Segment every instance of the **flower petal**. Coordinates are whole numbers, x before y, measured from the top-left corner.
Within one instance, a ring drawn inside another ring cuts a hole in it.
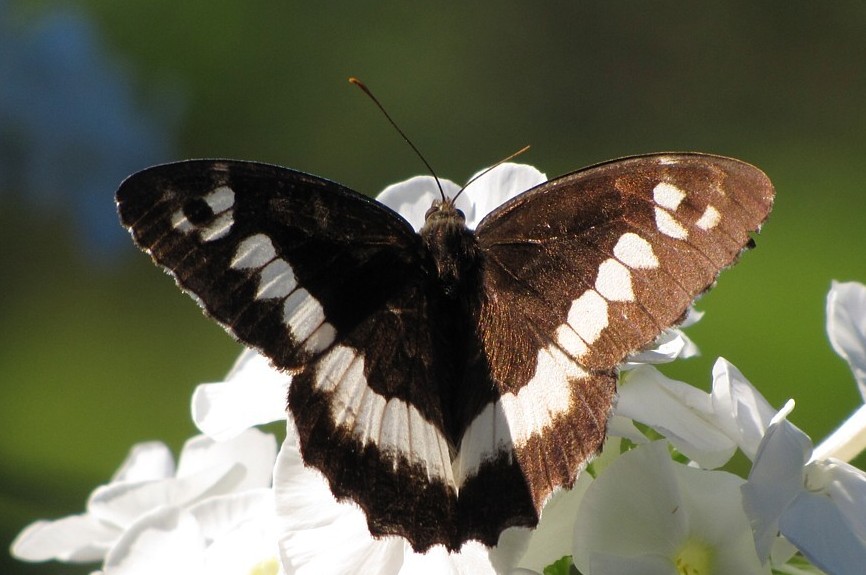
[[[681,465],[674,465],[674,471],[688,518],[690,538],[712,546],[713,573],[770,573],[769,566],[762,566],[763,561],[758,557],[749,520],[742,506],[741,489],[745,482],[742,478],[724,471],[708,471]]]
[[[135,444],[131,449],[127,457],[112,477],[112,481],[144,481],[161,479],[173,476],[175,470],[174,459],[168,447],[163,442],[154,441]]]
[[[653,554],[642,554],[628,557],[620,555],[600,553],[593,557],[590,568],[585,575],[618,575],[629,574],[652,575],[679,575],[671,558]]]
[[[303,465],[298,446],[297,431],[291,418],[287,426],[287,436],[278,454],[274,472],[274,489],[278,522],[278,542],[283,566],[288,572],[300,575],[324,573],[345,574],[364,572],[362,565],[369,565],[374,573],[397,574],[403,562],[404,548],[402,539],[394,537],[373,540],[369,534],[363,512],[357,506],[337,501],[332,494],[324,477],[319,473]]]
[[[747,483],[742,486],[743,505],[752,525],[758,555],[762,561],[766,561],[769,556],[778,531],[779,519],[784,511],[802,489],[804,480],[803,466],[809,458],[811,451],[811,442],[805,434],[785,419],[793,407],[793,401],[789,401],[771,423],[758,449]]]
[[[580,473],[574,487],[570,490],[560,490],[554,493],[544,507],[538,526],[531,534],[526,552],[520,560],[517,565],[541,573],[545,567],[565,556],[571,554],[572,540],[572,535],[580,504],[587,489],[592,482],[592,477],[587,473]]]
[[[70,562],[88,562],[102,560],[111,545],[121,532],[119,529],[99,521],[90,514],[75,515],[52,521],[38,521],[29,525],[16,537],[11,546],[11,554],[19,559],[27,561],[41,561],[54,560]]]
[[[760,393],[743,375],[735,366],[723,358],[718,358],[713,368],[713,385],[711,397],[714,412],[717,416],[716,420],[725,433],[736,442],[738,446],[750,460],[754,460],[759,445],[774,415],[775,411]]]
[[[426,213],[434,201],[442,199],[435,179],[431,176],[417,176],[405,181],[386,187],[375,199],[398,213],[410,223],[415,230],[419,231],[424,224]],[[460,186],[449,180],[441,179],[439,181],[446,196],[453,197],[460,190]]]
[[[805,487],[782,515],[779,522],[781,533],[793,543],[816,565],[830,573],[861,573],[866,561],[866,473],[841,461],[827,460],[810,462],[805,468]]]
[[[211,469],[224,467],[228,463],[241,465],[245,470],[245,476],[242,481],[234,490],[238,491],[270,486],[274,461],[276,457],[277,447],[275,438],[271,435],[254,428],[249,428],[231,440],[217,442],[206,436],[195,436],[186,442],[179,458],[177,476],[181,478]]]
[[[212,495],[229,492],[243,480],[245,473],[242,465],[228,462],[197,473],[188,475],[183,478],[131,483],[117,482],[98,487],[90,495],[87,506],[88,512],[98,519],[126,529],[142,517],[154,509],[168,505],[185,506],[205,497]]]
[[[704,392],[687,384],[667,378],[652,366],[644,365],[627,372],[622,379],[615,413],[648,425],[663,435],[682,453],[705,468],[716,468],[727,462],[736,450],[736,444],[717,426],[710,396]]]
[[[612,555],[629,556],[655,555],[673,557],[677,545],[687,534],[686,515],[675,512],[683,506],[673,471],[673,465],[664,442],[658,441],[628,451],[612,462],[606,470],[597,477],[587,489],[577,514],[573,536],[573,556],[576,567],[583,573],[596,573],[589,568],[596,556]]]
[[[268,359],[253,350],[245,350],[240,356],[224,382],[199,385],[194,392],[192,402],[192,414],[194,422],[201,431],[212,438],[221,441],[233,438],[247,428],[286,418],[286,402],[291,376],[272,367]]]
[[[258,489],[210,498],[192,507],[190,511],[197,520],[206,540],[211,542],[205,555],[205,572],[209,575],[233,575],[239,573],[272,573],[283,572],[279,564],[279,557],[273,492],[269,489]]]
[[[157,573],[164,575],[185,575],[202,573],[205,542],[197,522],[190,513],[174,506],[160,507],[142,517],[127,530],[107,555],[103,568],[105,575],[150,575]]]
[[[845,461],[851,461],[866,448],[866,405],[863,405],[849,417],[827,438],[815,447],[812,458],[814,460],[833,458]]]
[[[827,298],[827,332],[834,350],[849,363],[859,387],[861,394],[866,402],[866,286],[856,282],[838,282],[834,281]]]
[[[218,539],[234,529],[239,525],[249,522],[271,522],[275,520],[274,508],[275,504],[272,490],[267,488],[260,488],[250,490],[211,497],[193,505],[189,509],[198,522],[206,539],[210,541]],[[272,551],[276,552],[276,539],[274,538]]]
[[[866,564],[866,545],[848,528],[841,510],[831,499],[821,494],[802,491],[780,518],[779,526],[783,535],[787,538],[816,566],[826,572],[836,575],[861,575]]]
[[[467,226],[471,229],[475,229],[484,217],[494,209],[506,201],[546,181],[547,177],[535,168],[526,164],[504,163],[495,167],[482,176],[478,177],[484,170],[480,171],[473,176],[463,195],[468,197],[473,207],[471,214],[466,212]]]

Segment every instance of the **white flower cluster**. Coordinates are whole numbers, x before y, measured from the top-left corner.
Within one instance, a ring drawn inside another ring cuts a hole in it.
[[[440,547],[417,555],[401,537],[372,538],[360,508],[334,499],[322,474],[302,465],[294,422],[287,420],[287,436],[278,453],[275,439],[254,426],[286,418],[284,407],[290,376],[272,369],[265,358],[249,350],[241,354],[225,382],[199,385],[192,398],[193,419],[203,434],[186,442],[176,468],[168,449],[161,443],[137,444],[110,482],[93,491],[84,514],[28,525],[12,545],[13,556],[29,561],[101,562],[102,574],[255,575],[344,573],[421,574],[537,573],[567,555],[583,575],[654,574],[728,575],[790,573],[860,574],[866,566],[866,473],[845,463],[866,447],[866,407],[859,410],[814,451],[809,437],[786,420],[794,402],[776,411],[732,364],[721,358],[715,363],[711,394],[664,376],[652,365],[695,353],[695,346],[678,330],[670,330],[648,351],[635,355],[625,367],[605,449],[571,490],[558,492],[548,502],[537,530],[508,529],[493,550],[471,542],[452,555]],[[866,285],[834,283],[828,298],[828,332],[834,349],[848,361],[866,400]],[[497,204],[546,179],[543,174],[526,166],[502,164],[473,183],[457,201],[472,228]],[[438,195],[432,178],[421,177],[387,188],[378,198],[402,214],[418,229],[428,206]],[[753,463],[747,479],[719,469],[739,450]],[[443,179],[446,193],[455,194],[459,186]]]

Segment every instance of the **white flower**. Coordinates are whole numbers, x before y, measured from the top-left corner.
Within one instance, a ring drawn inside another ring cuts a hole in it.
[[[858,384],[862,396],[866,399],[866,286],[856,282],[841,283],[833,281],[827,297],[827,332],[834,350],[848,362]]]
[[[764,561],[768,558],[779,532],[793,543],[815,566],[835,575],[860,574],[866,564],[866,473],[838,460],[811,460],[812,445],[810,439],[785,418],[794,407],[791,400],[773,420],[760,446],[747,483],[742,488],[744,505],[752,523],[758,554]]]
[[[329,489],[326,479],[317,471],[304,465],[300,456],[297,432],[293,423],[289,420],[286,439],[280,450],[274,473],[274,488],[281,534],[279,543],[283,564],[287,572],[299,575],[326,573],[333,574],[375,573],[385,575],[447,574],[483,575],[505,570],[522,554],[527,533],[522,529],[509,529],[500,536],[499,546],[491,550],[476,542],[467,542],[458,553],[447,553],[443,547],[435,547],[425,554],[415,553],[407,541],[400,537],[372,537],[367,527],[366,516],[358,506],[350,502],[338,502]]]
[[[166,575],[232,575],[260,573],[278,574],[284,572],[279,563],[273,492],[265,487],[227,495],[210,497],[188,508],[177,506],[162,506],[138,520],[121,538],[108,554],[103,567],[103,575],[149,575],[155,573]]]
[[[487,214],[504,202],[529,189],[546,181],[546,176],[532,166],[504,162],[478,178],[480,172],[471,178],[470,183],[456,201],[456,206],[465,214],[467,227],[474,229]],[[418,176],[390,186],[377,196],[377,200],[397,212],[407,220],[417,232],[424,225],[424,217],[433,201],[441,199],[438,188],[432,176]],[[459,192],[460,186],[447,179],[439,179],[446,196],[452,197]]]
[[[763,397],[732,364],[720,357],[713,367],[713,385],[711,394],[684,383],[667,378],[652,366],[639,366],[623,375],[615,411],[612,433],[628,433],[621,430],[628,429],[618,417],[624,417],[648,425],[667,438],[678,450],[704,468],[713,469],[725,464],[739,447],[750,459],[754,458],[759,443],[773,415],[774,411]],[[633,433],[623,435],[634,440]]]
[[[530,535],[527,547],[517,565],[528,572],[542,573],[545,567],[572,553],[572,534],[582,499],[593,480],[589,473],[584,472],[579,475],[572,490],[561,489],[553,493],[545,505],[537,527]],[[518,571],[511,571],[515,575]]]
[[[25,528],[13,543],[12,552],[18,558],[31,561],[57,560],[83,562],[106,559],[106,570],[124,556],[130,542],[147,533],[153,524],[161,525],[210,498],[269,487],[276,450],[274,438],[257,430],[248,430],[231,441],[219,443],[200,435],[187,441],[181,453],[176,471],[169,451],[163,444],[154,442],[135,445],[110,483],[97,488],[89,497],[86,513],[53,521],[38,521]],[[176,525],[183,533],[186,523],[181,522]]]
[[[629,370],[644,364],[659,364],[672,362],[676,359],[692,357],[700,354],[697,345],[681,330],[698,322],[703,316],[703,312],[690,308],[685,321],[677,327],[668,329],[662,332],[650,346],[629,356],[620,368],[622,370]]]
[[[291,376],[272,367],[268,359],[253,349],[244,349],[223,382],[201,384],[195,389],[192,400],[192,419],[202,432],[216,440],[230,439],[250,427],[286,419],[286,404]]]
[[[834,281],[827,298],[827,332],[834,350],[847,361],[853,373],[862,397],[866,400],[866,286],[855,282],[841,283]],[[815,449],[814,457],[819,460],[833,457],[846,461],[850,461],[866,448],[866,405],[863,405]]]
[[[689,573],[712,575],[770,574],[769,566],[762,566],[756,553],[749,523],[741,504],[740,487],[744,480],[727,472],[700,470],[671,461],[666,442],[659,441],[637,447],[617,458],[589,486],[580,505],[574,531],[573,559],[583,575],[617,575],[625,573],[656,575],[674,575]]]

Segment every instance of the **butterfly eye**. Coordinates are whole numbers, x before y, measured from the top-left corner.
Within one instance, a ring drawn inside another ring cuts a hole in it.
[[[434,201],[430,208],[426,211],[425,216],[425,220],[429,219],[432,215],[440,210],[442,203],[439,201]]]

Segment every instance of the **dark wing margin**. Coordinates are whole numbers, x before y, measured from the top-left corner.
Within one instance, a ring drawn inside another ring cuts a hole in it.
[[[332,182],[275,166],[224,160],[195,160],[151,168],[127,178],[116,194],[122,223],[130,229],[137,244],[175,277],[177,283],[236,338],[267,355],[275,366],[294,374],[287,405],[299,432],[303,460],[323,472],[336,496],[355,500],[365,511],[373,535],[403,535],[421,550],[436,544],[453,544],[456,500],[439,390],[449,378],[447,341],[436,335],[437,311],[427,296],[429,279],[418,236],[404,220],[376,202]]]
[[[693,300],[712,285],[720,271],[733,263],[752,242],[750,234],[759,230],[771,210],[775,190],[765,175],[754,166],[735,160],[711,155],[671,153],[628,158],[598,165],[546,182],[499,207],[483,220],[475,233],[485,256],[482,303],[478,313],[479,337],[490,376],[501,397],[477,408],[478,414],[469,419],[460,452],[469,473],[458,472],[458,485],[486,481],[484,465],[496,461],[496,455],[513,450],[513,457],[502,464],[520,468],[537,513],[555,488],[571,485],[588,458],[601,447],[615,395],[616,366],[630,353],[651,343],[665,329],[679,323]],[[493,409],[508,426],[507,437],[474,436],[472,431]]]

